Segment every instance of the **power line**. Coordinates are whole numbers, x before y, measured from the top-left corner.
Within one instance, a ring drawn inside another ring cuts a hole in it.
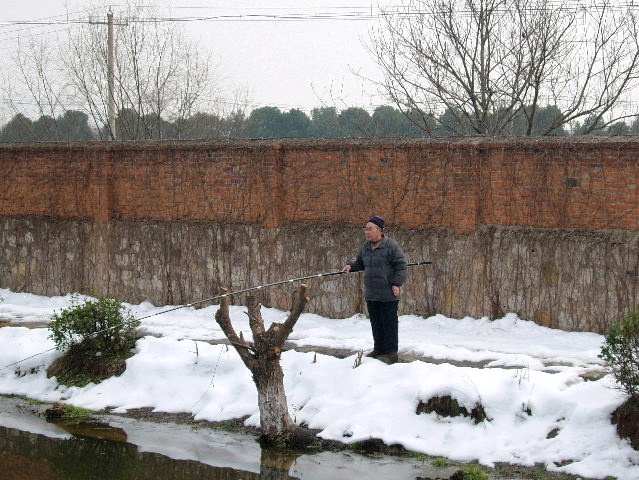
[[[377,16],[368,9],[364,9],[345,12],[337,12],[333,11],[310,13],[292,13],[286,14],[264,13],[260,14],[254,13],[220,14],[201,16],[134,16],[131,20],[139,23],[152,22],[177,22],[245,20],[243,21],[262,20],[297,20],[352,19],[371,18]],[[68,18],[61,20],[48,20],[60,17],[61,15],[32,20],[11,20],[0,22],[0,28],[10,26],[18,25],[33,26],[36,28],[42,26],[69,24],[83,24],[92,23],[91,19],[79,18]],[[269,8],[259,8],[259,10],[269,10]],[[74,14],[82,12],[74,12]]]
[[[83,12],[82,10],[73,12],[41,18],[33,20],[20,20],[8,21],[0,22],[0,28],[13,26],[14,25],[34,25],[31,27],[18,29],[5,31],[0,32],[1,34],[9,33],[13,33],[21,31],[29,30],[34,28],[38,28],[43,25],[60,24],[66,24],[71,23],[68,15],[75,15]],[[55,19],[60,17],[66,17],[66,20],[62,20],[60,21],[56,20],[54,24],[50,19]]]
[[[130,23],[179,23],[202,22],[257,22],[326,21],[369,21],[387,17],[399,16],[397,17],[431,15],[437,13],[431,11],[410,9],[410,7],[394,6],[386,10],[374,10],[366,8],[342,12],[338,11],[290,13],[252,13],[220,14],[196,16],[143,16],[127,18]],[[638,9],[639,5],[632,3],[622,3],[614,5],[599,3],[582,4],[578,2],[572,4],[560,3],[550,3],[545,6],[524,8],[524,10],[535,11],[562,12],[573,12],[606,9],[613,11],[619,11],[629,9]],[[29,26],[33,28],[55,25],[81,25],[94,23],[92,19],[76,18],[67,18],[63,20],[47,20],[47,18],[56,18],[62,15],[35,20],[13,20],[0,22],[0,27],[20,25]],[[473,10],[461,9],[454,12],[463,15],[473,15]],[[505,13],[512,10],[508,8],[499,8],[494,10],[495,13]],[[270,9],[287,10],[283,7],[271,7]],[[269,10],[269,8],[255,7],[255,10]],[[210,7],[181,7],[185,8],[212,8]]]
[[[28,32],[50,25],[35,24],[27,26],[23,28],[17,28],[10,30],[2,30],[3,27],[8,27],[15,24],[4,22],[0,22],[0,41],[8,42],[8,41],[21,39],[25,37],[19,33],[22,32]],[[49,19],[55,19],[61,17],[65,17],[68,19],[70,15],[74,15],[82,13],[84,12],[80,10],[81,11],[69,12],[68,13],[41,18],[33,21],[38,22],[42,22]],[[60,32],[65,32],[69,30],[68,28],[66,29],[58,29],[35,33],[29,33],[28,38],[33,37],[52,34]],[[73,25],[65,20],[59,23],[59,25],[67,25],[73,29],[79,25]],[[5,36],[11,34],[19,34],[12,37]],[[9,49],[5,46],[0,46],[0,48]]]
[[[62,32],[69,32],[68,28],[64,29],[60,29],[50,30],[42,32],[30,34],[27,38],[30,38],[47,35],[50,35]],[[0,36],[0,41],[4,42],[8,42],[12,40],[18,40],[26,38],[23,36],[5,37]],[[0,45],[0,48],[7,50],[15,48],[7,45]],[[72,28],[77,28],[79,25],[69,27]],[[1,36],[1,31],[0,34]]]

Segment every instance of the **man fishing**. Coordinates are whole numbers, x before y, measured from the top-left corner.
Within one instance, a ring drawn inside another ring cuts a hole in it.
[[[384,219],[378,216],[372,216],[365,225],[365,235],[366,241],[360,249],[354,262],[349,263],[343,267],[342,272],[355,272],[364,270],[365,296],[370,319],[375,348],[366,356],[376,358],[389,364],[396,363],[398,359],[398,307],[400,295],[400,288],[407,278],[407,265],[403,251],[396,241],[384,234]]]

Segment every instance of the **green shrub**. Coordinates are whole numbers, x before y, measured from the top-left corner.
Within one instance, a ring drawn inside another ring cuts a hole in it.
[[[57,350],[81,350],[88,353],[100,353],[104,355],[117,355],[132,348],[135,342],[135,329],[139,324],[122,304],[119,300],[112,298],[100,298],[96,300],[87,300],[82,304],[69,307],[54,315],[49,327],[49,336],[54,342]]]
[[[639,397],[639,312],[626,312],[623,316],[621,321],[611,326],[609,333],[605,335],[605,340],[602,346],[601,352],[598,356],[606,362],[611,369],[617,385],[620,389],[634,398]]]
[[[45,411],[45,416],[47,420],[52,421],[62,420],[69,421],[79,422],[87,420],[93,415],[93,411],[67,404],[60,404],[56,403]]]
[[[483,471],[481,467],[474,465],[463,467],[453,474],[450,478],[452,480],[489,480],[489,478],[485,472]]]
[[[432,466],[436,467],[437,468],[443,468],[447,466],[448,466],[448,460],[444,458],[439,457],[434,459],[431,462]]]

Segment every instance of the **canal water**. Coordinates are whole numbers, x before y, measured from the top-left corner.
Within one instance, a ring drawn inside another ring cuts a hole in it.
[[[139,479],[282,480],[297,479],[320,480],[376,480],[415,480],[421,478],[447,478],[457,469],[452,467],[437,468],[427,459],[364,455],[346,451],[303,453],[280,449],[262,449],[253,436],[185,425],[151,422],[113,415],[97,416],[98,422],[69,424],[50,423],[34,411],[38,408],[21,399],[0,397],[0,480],[82,480],[101,479],[118,480]]]

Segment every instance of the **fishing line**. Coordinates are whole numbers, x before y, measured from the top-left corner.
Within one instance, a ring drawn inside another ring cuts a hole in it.
[[[211,379],[208,386],[207,387],[204,392],[199,399],[199,400],[192,405],[191,408],[195,407],[205,396],[211,387],[214,387],[214,382],[216,374],[217,369],[224,349],[220,348],[220,351],[218,357],[216,364],[213,371]],[[226,351],[228,352],[228,345],[222,344],[220,344],[220,347],[225,347],[226,347]]]
[[[95,332],[86,338],[90,338],[113,329],[123,327],[139,321],[171,312],[181,309],[224,298],[234,296],[253,291],[255,291],[289,283],[293,283],[305,280],[340,275],[348,273],[340,270],[332,272],[322,273],[300,277],[285,280],[261,285],[218,295],[194,302],[183,305],[181,305],[144,316]],[[4,366],[3,365],[2,369],[13,366],[40,355],[56,350],[54,347],[47,350],[40,352]],[[407,267],[426,265],[432,264],[432,261],[419,261],[421,262],[407,263]],[[364,270],[358,271],[349,273],[362,273]]]

